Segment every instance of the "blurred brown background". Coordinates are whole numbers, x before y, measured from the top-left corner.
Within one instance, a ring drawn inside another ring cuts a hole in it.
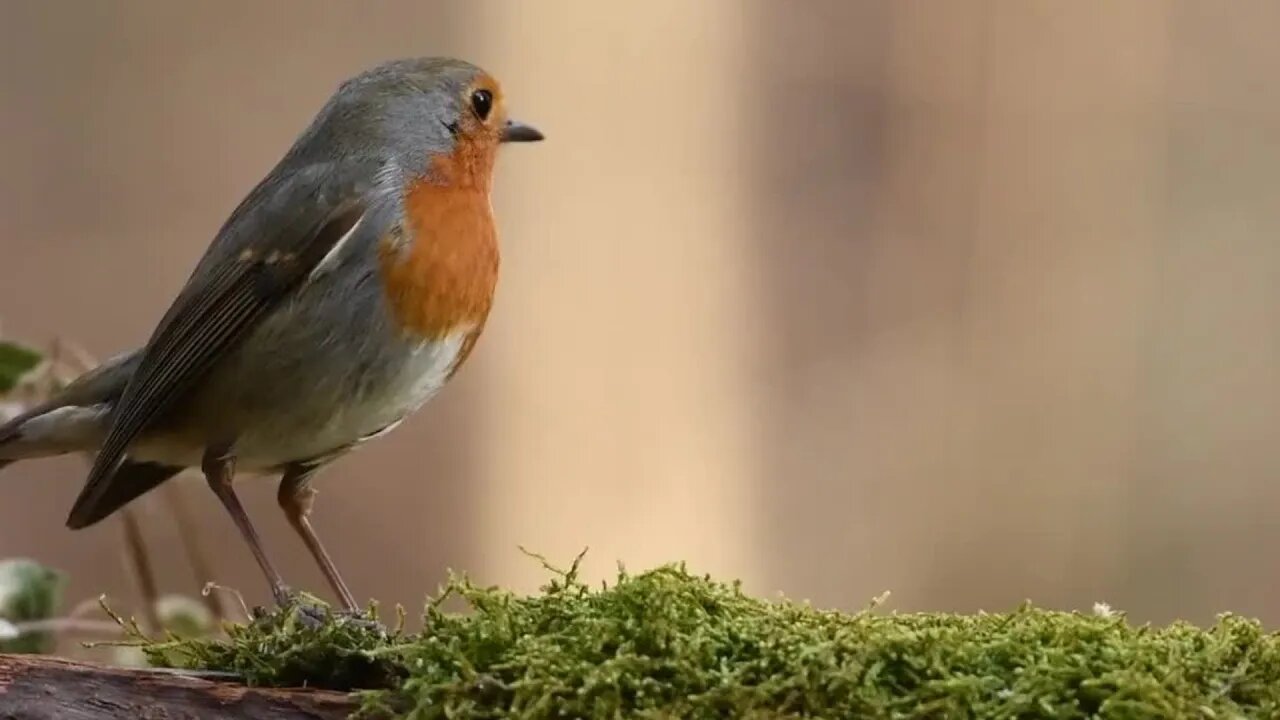
[[[1280,622],[1280,447],[1273,436],[1280,410],[1280,243],[1280,95],[1277,3],[829,2],[335,2],[0,0],[0,314],[6,334],[42,342],[63,333],[103,357],[142,342],[228,212],[281,154],[342,78],[392,56],[453,53],[483,65],[503,80],[515,113],[546,131],[549,141],[504,152],[495,200],[504,236],[504,273],[490,330],[456,383],[415,419],[325,473],[315,520],[359,596],[416,605],[450,567],[529,591],[545,576],[517,544],[566,562],[585,545],[592,577],[673,560],[774,593],[852,609],[887,589],[895,609],[1007,609],[1024,599],[1071,609],[1104,600],[1142,620],[1206,619],[1228,609]],[[128,595],[116,520],[74,534],[61,525],[84,474],[77,458],[12,467],[0,480],[0,556],[31,555],[71,572],[76,596]],[[264,602],[266,587],[212,495],[193,477],[184,489],[218,555],[216,579]],[[269,547],[294,583],[319,591],[324,584],[274,506],[274,482],[256,481],[242,491]],[[198,588],[183,566],[174,525],[152,501],[146,525],[167,590]]]

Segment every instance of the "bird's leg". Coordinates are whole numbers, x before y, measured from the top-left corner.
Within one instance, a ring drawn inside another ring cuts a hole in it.
[[[316,493],[309,481],[317,469],[317,465],[294,464],[285,469],[278,492],[278,502],[293,527],[302,539],[333,590],[349,613],[358,614],[360,610],[347,586],[310,523],[309,516]]]
[[[203,457],[202,468],[209,486],[222,503],[232,518],[270,584],[273,596],[279,606],[289,605],[292,594],[264,551],[259,537],[234,491],[232,484],[235,468],[235,458],[225,449],[209,448]]]

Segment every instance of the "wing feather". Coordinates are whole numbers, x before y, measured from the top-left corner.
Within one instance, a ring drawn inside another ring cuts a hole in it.
[[[231,216],[142,351],[138,366],[115,407],[109,430],[82,491],[68,516],[68,527],[82,527],[104,517],[100,504],[122,494],[111,486],[132,441],[197,382],[235,343],[302,282],[368,210],[366,200],[376,170],[366,165],[319,164],[300,169],[286,177],[270,176],[260,184]]]

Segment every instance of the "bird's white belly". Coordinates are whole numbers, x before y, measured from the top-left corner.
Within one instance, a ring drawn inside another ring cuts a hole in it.
[[[307,461],[335,453],[389,431],[433,397],[446,384],[458,360],[468,333],[460,330],[439,340],[400,348],[403,355],[389,367],[384,364],[376,374],[363,376],[354,372],[330,372],[326,378],[298,378],[297,401],[259,409],[243,424],[232,451],[240,471],[269,471],[291,462]],[[158,437],[138,444],[131,453],[135,458],[198,467],[205,448],[171,437]]]
[[[365,440],[389,430],[428,401],[445,385],[461,351],[465,334],[459,333],[434,342],[425,343],[410,351],[398,372],[358,391],[333,396],[332,411],[326,421],[301,432],[299,426],[312,425],[303,421],[290,428],[287,415],[275,423],[265,423],[246,432],[237,443],[236,453],[248,466],[273,467],[283,463],[313,458]]]

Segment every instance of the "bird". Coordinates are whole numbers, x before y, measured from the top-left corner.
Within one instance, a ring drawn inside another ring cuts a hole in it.
[[[498,150],[509,143],[542,141],[542,131],[510,117],[502,87],[495,77],[473,63],[453,57],[412,57],[386,61],[343,80],[275,165],[231,212],[143,346],[110,358],[44,401],[0,426],[0,467],[24,460],[80,452],[93,454],[92,468],[65,521],[72,530],[90,527],[185,470],[198,469],[242,536],[281,607],[298,599],[270,559],[233,486],[237,473],[279,476],[277,502],[347,612],[360,608],[310,522],[316,473],[370,440],[392,431],[442,390],[472,353],[493,306],[500,256],[491,193]]]

